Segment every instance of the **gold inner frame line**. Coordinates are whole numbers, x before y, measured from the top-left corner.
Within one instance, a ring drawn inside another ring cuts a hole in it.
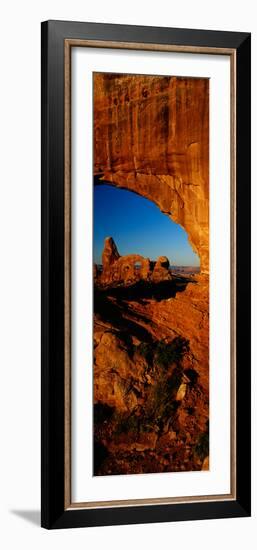
[[[93,40],[75,39],[64,39],[64,167],[65,171],[64,178],[64,313],[64,377],[65,383],[64,394],[64,430],[65,434],[64,443],[64,510],[70,510],[74,509],[127,507],[131,506],[222,501],[236,499],[236,49],[228,48],[186,46]],[[71,47],[109,48],[148,51],[172,52],[198,54],[226,55],[230,57],[230,188],[231,204],[230,208],[231,220],[231,292],[231,350],[230,373],[230,421],[231,429],[230,440],[231,444],[230,477],[230,494],[223,494],[179,497],[153,498],[72,503],[71,478],[72,469],[71,464],[71,357],[71,216],[71,68]]]

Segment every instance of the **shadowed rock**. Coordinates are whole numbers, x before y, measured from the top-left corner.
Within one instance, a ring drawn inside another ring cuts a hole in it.
[[[167,280],[171,280],[172,278],[170,270],[170,266],[168,258],[166,256],[162,256],[160,257],[159,257],[154,267],[152,278],[152,280],[157,282]]]

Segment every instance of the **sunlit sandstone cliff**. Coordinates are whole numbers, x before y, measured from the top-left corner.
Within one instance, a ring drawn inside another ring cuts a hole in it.
[[[125,75],[97,73],[94,76],[94,172],[97,182],[104,180],[118,187],[129,189],[153,201],[165,213],[186,230],[190,243],[201,259],[201,273],[209,273],[209,176],[208,172],[209,160],[209,79]]]
[[[133,254],[121,256],[112,238],[105,239],[102,266],[94,266],[94,457],[95,474],[100,475],[208,469],[209,367],[209,254],[208,231],[209,226],[208,137],[208,79],[202,79],[94,74],[94,167],[95,183],[107,182],[117,187],[129,189],[153,201],[160,209],[186,230],[191,244],[201,259],[201,275],[182,277],[170,272],[167,257],[161,257],[156,261]]]

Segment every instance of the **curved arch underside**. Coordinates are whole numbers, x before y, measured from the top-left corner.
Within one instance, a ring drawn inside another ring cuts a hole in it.
[[[154,202],[162,212],[170,216],[172,220],[181,225],[186,231],[193,249],[200,257],[201,273],[209,273],[209,83],[208,79],[146,76],[142,75],[110,75],[103,73],[94,73],[94,173],[99,178],[117,187],[130,190]]]

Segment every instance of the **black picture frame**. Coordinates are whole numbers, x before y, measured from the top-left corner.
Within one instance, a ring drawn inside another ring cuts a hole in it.
[[[250,445],[251,419],[250,386],[251,382],[250,363],[250,49],[251,37],[250,33],[150,27],[59,21],[42,22],[42,427],[42,526],[48,529],[76,527],[176,521],[250,516],[251,512],[251,450]],[[64,504],[64,347],[64,39],[97,40],[152,44],[221,48],[230,48],[235,51],[236,59],[236,277],[236,458],[236,498],[232,500],[167,504],[161,504],[66,510]]]

